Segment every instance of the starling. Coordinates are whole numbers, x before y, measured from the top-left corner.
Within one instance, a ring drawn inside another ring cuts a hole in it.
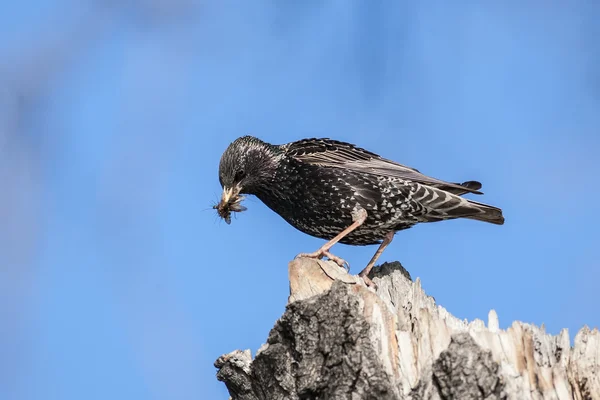
[[[409,228],[420,222],[434,222],[451,219],[466,218],[502,225],[504,221],[501,209],[463,198],[465,193],[482,194],[480,182],[451,183],[424,175],[415,169],[392,161],[352,144],[325,138],[312,138],[281,145],[273,145],[251,136],[243,136],[232,142],[222,155],[219,167],[219,179],[223,192],[219,204],[214,206],[221,217],[230,223],[230,213],[246,210],[240,203],[244,194],[254,195],[293,226],[306,234],[327,240],[316,252],[299,254],[295,257],[327,258],[344,267],[350,267],[346,261],[330,253],[331,247],[338,242],[351,245],[380,245],[368,264],[359,274],[369,286],[373,285],[367,275],[386,247],[392,242],[395,232]]]

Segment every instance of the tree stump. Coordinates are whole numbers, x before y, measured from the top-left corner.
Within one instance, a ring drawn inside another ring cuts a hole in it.
[[[218,369],[217,378],[225,383],[233,400],[384,399],[556,399],[600,400],[600,332],[585,327],[578,332],[571,348],[567,329],[554,337],[530,324],[515,322],[506,330],[499,329],[498,318],[494,310],[489,312],[487,327],[481,319],[468,323],[453,316],[423,292],[418,278],[414,283],[399,262],[385,264],[374,269],[371,277],[378,286],[376,290],[366,287],[360,278],[348,274],[333,262],[303,258],[289,263],[290,294],[286,311],[272,329],[267,340],[252,360],[250,352],[238,350],[220,357],[214,364]]]

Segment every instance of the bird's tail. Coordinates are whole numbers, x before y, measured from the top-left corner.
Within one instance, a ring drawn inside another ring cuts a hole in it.
[[[467,200],[470,206],[477,209],[479,213],[473,215],[465,216],[465,218],[486,222],[499,225],[503,225],[505,220],[502,213],[501,209],[496,207],[477,202],[471,200]]]
[[[474,201],[460,196],[460,190],[453,192],[436,187],[421,185],[415,195],[419,204],[426,212],[420,217],[429,222],[434,222],[448,219],[465,218],[501,225],[505,222],[501,209],[496,207]],[[481,184],[475,183],[467,182],[464,187],[469,189],[469,186],[475,188]]]

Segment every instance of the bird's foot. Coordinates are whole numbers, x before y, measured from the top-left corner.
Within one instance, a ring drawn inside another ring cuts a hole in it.
[[[320,259],[324,257],[325,256],[324,252],[319,250],[320,251],[318,251],[311,253],[301,253],[297,254],[294,258],[296,259],[301,258],[313,258]]]
[[[349,273],[350,267],[349,263],[340,257],[336,256],[332,254],[329,251],[325,251],[324,254],[329,260],[333,261],[343,268]]]
[[[348,262],[341,258],[332,254],[328,250],[320,249],[312,253],[301,253],[296,255],[295,259],[300,258],[312,258],[321,259],[326,256],[329,260],[333,261],[341,267],[346,269],[347,272],[349,272],[350,267]]]
[[[364,272],[359,273],[359,275],[363,280],[367,286],[368,287],[372,287],[373,289],[377,289],[377,284],[372,281]]]

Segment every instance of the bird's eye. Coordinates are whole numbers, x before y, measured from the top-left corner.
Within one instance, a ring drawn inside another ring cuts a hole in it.
[[[238,170],[236,173],[234,178],[235,182],[240,182],[245,176],[245,171],[243,170]]]

